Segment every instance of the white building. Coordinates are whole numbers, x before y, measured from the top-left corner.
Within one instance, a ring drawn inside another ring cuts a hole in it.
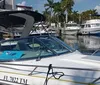
[[[15,9],[15,1],[13,0],[0,0],[0,9]]]
[[[31,10],[32,11],[34,9],[30,6],[26,6],[20,5],[16,5],[16,9],[19,10]]]

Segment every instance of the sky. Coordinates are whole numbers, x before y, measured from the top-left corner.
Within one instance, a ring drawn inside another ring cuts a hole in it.
[[[80,12],[78,13],[80,13],[87,10],[93,9],[97,9],[97,11],[100,15],[100,0],[74,0],[75,3],[73,7],[73,10],[78,11]],[[45,7],[44,9],[44,4],[47,3],[47,0],[15,0],[16,5],[17,4],[29,6],[32,6],[34,10],[38,10],[41,14],[43,10],[44,12]],[[53,0],[57,2],[57,1],[61,1],[59,0]]]

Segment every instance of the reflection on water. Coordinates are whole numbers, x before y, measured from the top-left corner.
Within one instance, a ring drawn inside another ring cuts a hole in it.
[[[64,42],[65,42],[73,48],[77,49],[78,43],[77,37],[75,36],[67,35],[65,36],[64,37]]]
[[[64,41],[73,48],[78,50],[82,53],[85,54],[89,54],[90,55],[94,53],[95,51],[95,55],[99,55],[100,57],[100,37],[96,36],[87,36],[89,35],[85,36],[77,36],[68,35],[64,36]]]
[[[78,36],[78,39],[79,45],[89,50],[95,50],[100,48],[100,37],[92,36]]]

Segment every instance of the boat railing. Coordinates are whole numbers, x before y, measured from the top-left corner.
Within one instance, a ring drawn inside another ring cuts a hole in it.
[[[44,26],[44,23],[38,23],[40,24],[36,24],[38,25],[34,27],[38,27],[40,30],[41,28],[49,35],[51,35],[47,29],[45,28],[48,28],[48,24],[47,26]],[[41,25],[41,27],[38,26]],[[39,34],[42,35],[42,33]]]
[[[100,73],[100,69],[94,69],[82,68],[70,67],[63,67],[57,66],[53,66],[53,68],[59,69],[63,69],[76,70],[81,70],[94,71],[99,71]],[[33,65],[21,64],[16,64],[8,63],[0,62],[1,65],[9,65],[22,66],[31,67],[35,67],[48,68],[48,66],[44,65]]]
[[[96,69],[84,68],[68,67],[64,67],[56,66],[52,66],[52,64],[49,64],[49,66],[41,65],[31,65],[21,64],[17,64],[5,63],[1,62],[0,64],[1,66],[0,67],[9,68],[9,69],[13,69],[15,68],[11,68],[4,66],[1,65],[7,65],[14,66],[12,65],[17,66],[21,66],[30,67],[34,67],[32,71],[27,75],[30,75],[31,76],[36,69],[40,67],[41,68],[48,68],[48,71],[47,71],[45,80],[44,85],[49,85],[47,84],[49,79],[52,77],[56,79],[59,79],[66,74],[62,73],[64,72],[54,72],[53,68],[54,69],[60,69],[73,70],[77,70],[84,71],[82,70],[87,71],[93,71],[100,72],[100,69]],[[91,82],[89,83],[80,82],[74,81],[70,81],[76,83],[78,84],[79,83],[86,85],[95,85],[96,82],[100,80],[100,77],[96,78]],[[50,78],[48,76],[49,74],[52,75]],[[60,75],[58,76],[56,78],[56,75]],[[17,68],[16,70],[18,70]]]
[[[93,56],[94,55],[99,51],[100,51],[100,49],[98,49],[94,51],[91,55]]]

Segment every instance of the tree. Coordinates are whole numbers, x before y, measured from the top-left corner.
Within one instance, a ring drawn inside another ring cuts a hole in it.
[[[54,0],[47,0],[48,3],[44,4],[44,7],[46,7],[46,11],[50,11],[50,15],[52,15],[52,10],[54,7]]]
[[[60,22],[65,22],[66,20],[66,16],[65,12],[69,13],[67,14],[70,15],[72,11],[72,6],[74,5],[74,1],[72,0],[61,0],[61,2],[59,2],[55,3],[54,8],[55,13],[59,16],[60,17],[58,17]]]
[[[49,22],[51,21],[51,18],[50,11],[45,10],[44,12],[43,10],[43,14],[46,18],[46,21]]]
[[[72,6],[74,5],[74,1],[72,0],[62,0],[59,2],[54,2],[54,0],[47,0],[48,3],[44,4],[44,7],[46,7],[46,10],[44,11],[50,11],[50,15],[52,15],[54,16],[51,16],[51,20],[50,21],[52,21],[56,23],[62,22],[61,23],[65,22],[66,18],[65,20],[65,12],[67,11],[69,15],[72,11]],[[54,21],[54,19],[55,19],[55,20]],[[50,22],[50,23],[51,23],[52,22]]]
[[[74,21],[78,23],[81,21],[79,21],[80,13],[79,15],[78,11],[73,11],[69,16],[69,21]]]
[[[61,3],[60,2],[56,2],[54,6],[53,12],[54,10],[54,15],[56,18],[57,22],[61,22],[60,19],[61,17],[62,19],[61,13],[62,15]]]
[[[98,17],[96,17],[91,15],[95,15],[99,14],[95,11],[97,10],[92,9],[94,10],[88,10],[81,13],[82,22],[83,21],[88,20],[92,18],[93,19]]]
[[[74,1],[72,0],[61,0],[61,8],[64,13],[66,10],[69,15],[72,11],[72,6],[74,5]]]

